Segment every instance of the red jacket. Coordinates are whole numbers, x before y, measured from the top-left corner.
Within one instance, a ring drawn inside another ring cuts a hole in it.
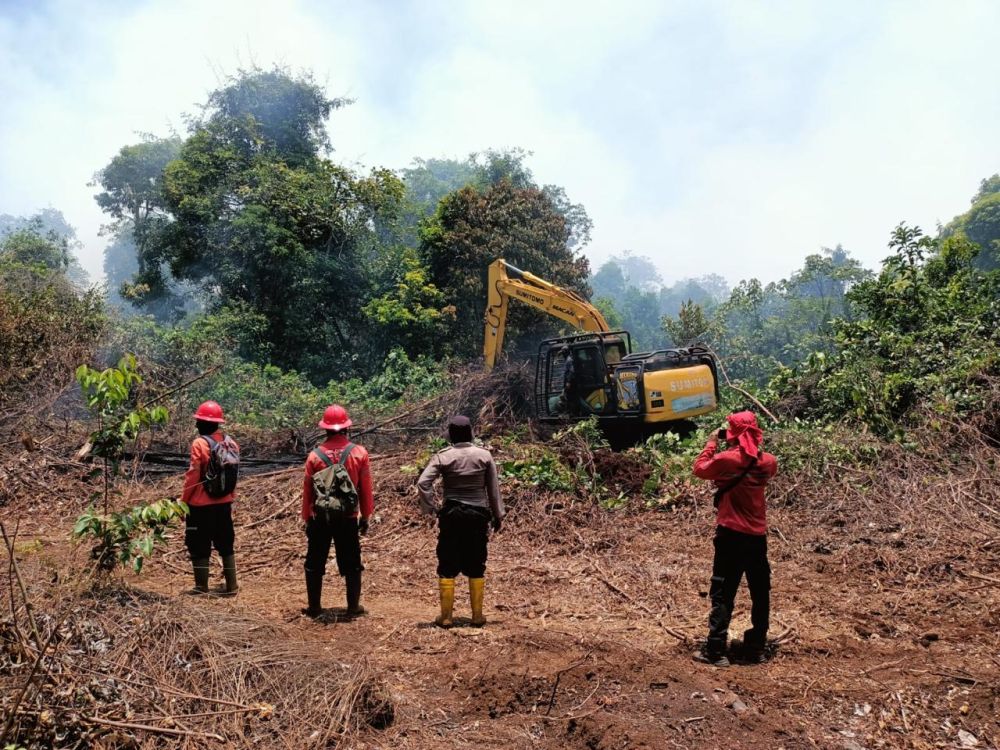
[[[235,492],[219,498],[214,498],[208,495],[202,484],[205,472],[209,464],[211,453],[208,442],[200,436],[192,442],[189,468],[185,474],[181,499],[189,506],[203,506],[215,504],[231,503],[235,498]],[[220,443],[224,437],[222,431],[217,431],[210,437]],[[237,453],[240,446],[236,445]]]
[[[373,490],[370,469],[370,461],[368,451],[356,443],[345,463],[345,467],[357,490],[359,498],[359,513],[361,517],[368,518],[372,515],[374,508]],[[315,499],[315,490],[312,480],[313,474],[326,468],[327,464],[311,451],[306,460],[301,513],[302,519],[308,521],[313,515],[313,506]],[[334,461],[339,460],[341,450],[351,441],[343,434],[338,434],[318,446]]]
[[[765,491],[767,483],[777,473],[777,462],[774,455],[761,450],[756,466],[734,487],[723,495],[717,511],[717,524],[738,532],[754,535],[763,535],[767,534]],[[752,459],[736,446],[717,453],[716,441],[710,440],[695,462],[694,475],[700,478],[714,481],[717,488],[725,486],[739,475]]]

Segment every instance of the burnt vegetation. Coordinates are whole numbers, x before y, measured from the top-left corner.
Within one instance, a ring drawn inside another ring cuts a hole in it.
[[[887,260],[870,272],[840,247],[812,256],[780,283],[745,280],[732,289],[716,276],[665,285],[642,257],[622,255],[592,272],[583,254],[591,222],[560,188],[536,183],[526,153],[489,151],[461,160],[415,160],[407,170],[359,173],[332,160],[325,122],[349,101],[330,98],[310,77],[257,69],[241,72],[215,92],[183,137],[128,144],[94,179],[110,223],[108,291],[81,284],[71,230],[48,215],[0,226],[0,492],[6,569],[0,623],[0,747],[453,747],[457,742],[562,748],[697,746],[986,747],[1000,745],[1000,494],[997,407],[1000,402],[1000,289],[993,215],[1000,179],[985,179],[969,210],[932,236],[902,224],[891,232]],[[719,356],[728,380],[720,413],[701,418],[691,435],[660,434],[626,450],[612,451],[591,421],[557,430],[532,421],[532,369],[520,355],[555,328],[531,310],[512,317],[508,362],[489,374],[478,366],[486,265],[500,256],[597,300],[613,328],[623,324],[645,349],[703,341]],[[775,624],[769,662],[722,679],[691,667],[690,656],[703,632],[710,565],[711,491],[691,476],[690,465],[723,412],[748,405],[765,404],[779,421],[762,423],[781,470],[769,493]],[[307,623],[297,616],[304,542],[295,525],[301,482],[299,463],[316,440],[315,418],[330,401],[347,405],[372,454],[378,509],[365,549],[372,613],[364,622]],[[440,425],[453,413],[467,413],[497,461],[510,516],[491,548],[488,629],[431,629],[433,534],[411,495],[415,475],[442,442]],[[208,397],[224,403],[246,458],[235,531],[244,584],[238,599],[195,602],[176,595],[187,584],[182,533],[166,518],[145,518],[157,539],[137,548],[130,514],[176,496],[193,406]],[[138,373],[98,422],[73,375],[79,366],[95,385],[121,361]],[[74,522],[103,501],[122,523],[112,560],[90,538],[72,543]]]

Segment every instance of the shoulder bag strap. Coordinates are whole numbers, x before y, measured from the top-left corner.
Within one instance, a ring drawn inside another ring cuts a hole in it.
[[[341,452],[337,462],[340,465],[344,465],[351,452],[356,445],[352,443],[348,443],[345,447]]]
[[[748,465],[743,469],[739,475],[724,486],[716,490],[714,497],[714,505],[717,507],[723,496],[742,482],[747,475],[757,464],[758,457],[753,457]]]
[[[312,453],[319,457],[328,467],[334,466],[335,465],[331,458],[320,448],[318,447],[313,449]]]

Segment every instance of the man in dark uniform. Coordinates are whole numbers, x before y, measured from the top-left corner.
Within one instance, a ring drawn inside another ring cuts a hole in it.
[[[574,416],[579,414],[580,410],[578,381],[574,359],[571,348],[565,345],[561,348],[560,353],[564,359],[563,366],[563,398],[566,408],[567,413]]]
[[[496,466],[489,451],[474,445],[470,420],[464,416],[455,416],[449,421],[448,432],[451,446],[433,456],[417,482],[420,504],[426,512],[438,515],[439,535],[437,549],[440,602],[441,612],[435,623],[444,628],[452,627],[455,579],[459,573],[466,575],[469,581],[473,626],[482,627],[486,621],[482,613],[489,527],[499,532],[505,512],[500,495]],[[434,497],[434,481],[440,477],[443,483],[444,504],[439,508]]]

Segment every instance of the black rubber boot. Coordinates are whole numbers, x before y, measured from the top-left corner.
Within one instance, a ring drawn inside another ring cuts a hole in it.
[[[308,607],[303,610],[303,614],[315,618],[322,614],[321,600],[322,596],[323,575],[314,573],[306,572],[305,577],[308,602]]]
[[[189,593],[197,595],[201,594],[205,594],[209,593],[210,561],[208,558],[200,558],[192,560],[195,585]]]
[[[766,637],[762,638],[756,634],[754,629],[744,631],[743,646],[741,656],[742,660],[751,664],[757,664],[763,662],[765,657]]]
[[[229,555],[222,558],[225,581],[225,590],[224,595],[229,596],[234,596],[238,590],[237,575],[235,559],[235,555]]]
[[[345,582],[347,601],[347,614],[350,616],[358,616],[363,615],[367,612],[360,604],[362,581],[362,576],[361,571],[345,574]]]

